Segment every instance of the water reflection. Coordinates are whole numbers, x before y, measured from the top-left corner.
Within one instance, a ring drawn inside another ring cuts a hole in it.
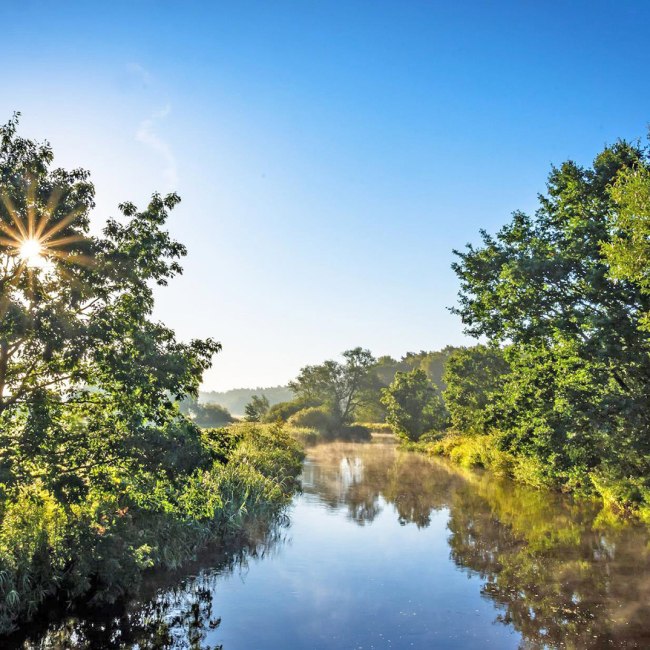
[[[524,648],[576,648],[627,647],[650,648],[650,536],[647,529],[609,520],[596,504],[532,490],[484,473],[463,471],[440,460],[383,449],[331,445],[314,450],[307,472],[306,488],[333,507],[347,505],[349,518],[361,524],[374,520],[382,499],[395,508],[399,523],[427,527],[432,512],[447,508],[450,554],[457,566],[483,579],[482,594],[503,609],[496,619],[522,633]],[[349,482],[342,472],[332,471],[342,454],[348,463],[358,464],[361,482]]]
[[[182,575],[166,575],[148,583],[149,593],[120,611],[59,619],[19,641],[17,647],[34,648],[250,649],[275,648],[482,648],[486,647],[555,648],[650,648],[650,537],[646,528],[618,525],[600,512],[596,504],[578,503],[563,496],[537,492],[481,473],[460,471],[440,460],[399,452],[390,444],[331,444],[311,449],[303,474],[303,492],[292,514],[291,540],[285,522],[250,535],[249,543],[216,556],[206,556]]]
[[[49,613],[48,620],[37,622],[30,631],[16,635],[0,647],[9,649],[40,650],[123,650],[127,649],[150,650],[223,650],[223,645],[210,643],[208,636],[221,625],[221,618],[215,614],[214,599],[220,580],[234,573],[244,577],[251,561],[269,559],[287,540],[288,517],[284,513],[269,525],[249,527],[242,536],[216,551],[207,551],[181,570],[149,576],[137,600],[98,610],[81,611],[66,615],[59,607]]]

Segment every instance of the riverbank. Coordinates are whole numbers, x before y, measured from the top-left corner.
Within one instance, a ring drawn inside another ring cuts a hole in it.
[[[536,648],[646,648],[650,639],[649,529],[602,518],[598,504],[563,494],[539,491],[482,470],[465,469],[447,459],[402,451],[389,437],[374,437],[371,443],[336,442],[310,447],[303,465],[302,487],[271,534],[225,555],[206,553],[177,572],[150,572],[138,598],[128,601],[121,613],[104,607],[90,616],[85,612],[68,613],[21,639],[16,650],[64,647],[87,648],[257,648],[307,650],[360,647],[465,650]]]
[[[441,436],[426,436],[418,442],[401,442],[401,448],[433,456],[443,456],[460,466],[468,469],[483,468],[498,476],[542,490],[569,493],[577,497],[601,500],[604,507],[610,514],[623,519],[634,519],[650,525],[650,491],[640,479],[608,475],[604,470],[598,470],[568,473],[565,477],[550,476],[545,472],[540,460],[522,455],[516,455],[500,449],[500,438],[499,434],[475,435],[451,432]]]
[[[158,569],[173,569],[193,558],[198,551],[238,535],[252,522],[271,522],[289,502],[299,484],[297,479],[302,467],[303,453],[299,444],[280,427],[260,427],[246,425],[233,428],[204,430],[201,435],[201,465],[188,476],[119,477],[115,474],[113,482],[97,482],[89,487],[87,499],[65,506],[59,496],[37,483],[14,493],[5,492],[0,503],[0,635],[6,635],[35,617],[44,605],[61,601],[98,606],[113,603],[137,593],[143,574]]]

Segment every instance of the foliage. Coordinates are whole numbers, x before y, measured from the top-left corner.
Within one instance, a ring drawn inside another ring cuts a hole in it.
[[[362,441],[371,439],[371,432],[368,427],[358,423],[341,426],[325,407],[310,407],[297,412],[288,419],[287,423],[288,431],[308,444],[333,440],[353,440]]]
[[[336,426],[341,427],[345,426],[352,422],[356,410],[363,401],[363,393],[371,380],[371,369],[375,362],[370,352],[359,347],[343,353],[344,363],[329,360],[319,365],[307,366],[302,368],[296,380],[290,383],[290,387],[300,400],[312,402],[327,409],[334,421]]]
[[[54,595],[73,600],[81,597],[97,604],[111,602],[137,589],[142,570],[151,567],[175,567],[192,556],[206,541],[239,532],[251,518],[273,517],[288,500],[297,486],[297,477],[301,469],[302,453],[296,442],[279,427],[259,428],[250,425],[234,430],[206,430],[206,446],[218,459],[204,469],[197,469],[180,486],[163,477],[151,485],[148,494],[128,488],[116,494],[93,489],[85,503],[66,506],[53,494],[38,484],[23,488],[10,499],[5,499],[0,527],[0,635],[13,629],[17,620],[30,618],[47,597]]]
[[[268,412],[270,407],[269,400],[264,396],[253,395],[250,402],[245,406],[245,420],[252,422],[258,422],[262,421]]]
[[[326,408],[322,407],[310,407],[301,410],[294,414],[288,419],[287,424],[292,427],[305,428],[311,429],[326,437],[332,437],[336,431],[338,424],[334,418]]]
[[[503,345],[510,372],[499,379],[490,410],[490,422],[463,421],[482,431],[496,430],[495,445],[517,458],[518,476],[528,474],[530,482],[580,490],[601,489],[598,477],[606,476],[617,484],[637,484],[636,495],[646,494],[650,472],[650,411],[646,408],[650,383],[650,340],[643,321],[650,308],[650,297],[644,280],[647,269],[647,184],[649,164],[648,151],[620,141],[599,153],[590,169],[569,161],[550,173],[546,195],[540,196],[540,207],[532,217],[519,211],[495,236],[482,232],[482,246],[468,246],[453,266],[461,282],[460,302],[457,309],[470,335],[486,337],[493,346]]]
[[[140,213],[132,203],[121,204],[122,220],[109,220],[101,237],[89,235],[89,212],[93,205],[94,190],[85,171],[50,170],[51,149],[17,137],[15,120],[0,129],[0,225],[7,236],[0,243],[0,254],[4,259],[0,279],[0,479],[7,490],[18,490],[37,481],[67,502],[83,499],[93,484],[111,485],[139,472],[150,476],[171,471],[182,475],[188,468],[172,466],[179,456],[171,450],[182,441],[192,453],[199,433],[179,421],[173,399],[195,393],[203,371],[220,345],[211,340],[177,343],[173,331],[149,319],[153,308],[153,285],[164,285],[181,270],[178,260],[186,251],[162,229],[169,212],[180,200],[176,195],[154,195],[148,207]],[[40,241],[39,265],[33,266],[20,255],[23,240]]]
[[[383,391],[381,400],[388,412],[387,421],[397,435],[416,442],[425,431],[444,429],[446,424],[447,416],[442,400],[429,380],[423,370],[416,369],[409,372],[398,372],[390,386]]]
[[[226,408],[216,403],[209,403],[203,404],[194,398],[186,397],[179,405],[181,413],[186,415],[198,426],[204,428],[211,428],[223,426],[233,422],[234,418]]]
[[[362,395],[363,399],[356,410],[355,415],[358,420],[368,422],[383,422],[386,417],[386,409],[381,400],[381,389],[388,387],[394,379],[397,372],[406,372],[417,369],[423,370],[440,395],[445,388],[443,376],[445,366],[449,357],[457,348],[450,345],[438,351],[421,351],[417,353],[407,352],[400,360],[396,360],[389,356],[379,357],[371,370]]]
[[[268,423],[281,422],[287,422],[290,417],[304,408],[308,408],[316,405],[315,401],[299,399],[295,399],[290,401],[277,403],[270,407],[264,418],[264,422]]]
[[[460,431],[483,433],[487,432],[491,417],[491,411],[497,397],[502,389],[504,378],[508,371],[508,365],[500,349],[480,345],[470,348],[459,348],[448,358],[444,372],[445,390],[443,394],[445,405],[448,411],[452,427]]]
[[[220,345],[210,339],[178,343],[172,330],[152,320],[154,286],[163,286],[182,270],[179,261],[186,249],[163,229],[170,210],[180,201],[177,195],[155,195],[144,211],[123,202],[120,219],[109,219],[101,235],[90,235],[89,216],[94,204],[94,190],[86,171],[53,169],[51,148],[16,136],[17,119],[0,128],[0,471],[0,634],[8,632],[19,618],[28,619],[50,595],[101,603],[114,601],[137,586],[141,570],[155,566],[177,566],[207,540],[239,529],[250,514],[276,511],[294,489],[301,456],[294,442],[278,428],[261,434],[253,429],[226,435],[198,428],[204,414],[224,416],[222,409],[201,407],[191,420],[179,413],[178,401],[195,397],[201,377]]]
[[[610,241],[603,244],[603,249],[610,267],[610,274],[613,278],[636,283],[645,294],[650,293],[650,169],[642,165],[631,168],[623,168],[618,174],[609,191],[615,207],[611,217],[612,236]],[[650,325],[649,315],[647,311],[641,324],[647,329]]]

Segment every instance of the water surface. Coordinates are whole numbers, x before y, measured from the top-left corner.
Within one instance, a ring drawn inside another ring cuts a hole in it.
[[[443,461],[398,451],[393,444],[378,442],[371,444],[329,444],[310,449],[303,473],[303,492],[288,510],[288,518],[270,531],[259,531],[245,550],[208,554],[183,574],[158,576],[147,585],[150,594],[118,614],[59,620],[20,644],[26,648],[220,648],[227,650],[438,649],[507,648],[650,648],[650,537],[646,528],[617,524],[590,504],[527,489],[484,473],[460,471]]]

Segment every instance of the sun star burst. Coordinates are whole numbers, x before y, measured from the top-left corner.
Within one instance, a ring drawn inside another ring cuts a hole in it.
[[[1,194],[0,199],[4,205],[9,220],[2,219],[0,213],[0,252],[3,247],[24,268],[35,270],[53,270],[55,260],[65,260],[78,264],[90,264],[91,260],[85,256],[68,251],[68,245],[82,241],[86,238],[78,233],[56,237],[60,233],[71,226],[84,210],[74,210],[55,223],[51,223],[61,193],[55,190],[39,218],[33,199],[34,189],[30,186],[27,199],[25,214],[21,215],[21,211],[17,209],[8,195]]]
[[[19,245],[18,254],[21,260],[24,261],[27,266],[35,268],[42,266],[45,261],[43,246],[39,240],[35,238],[27,238]]]

